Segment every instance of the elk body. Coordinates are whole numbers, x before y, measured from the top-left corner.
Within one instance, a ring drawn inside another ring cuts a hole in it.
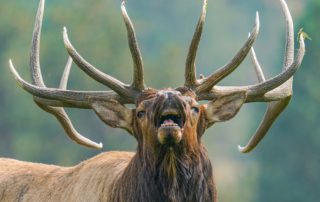
[[[253,102],[269,102],[267,112],[258,129],[246,146],[238,149],[244,153],[250,151],[258,144],[279,114],[283,111],[289,102],[292,94],[292,77],[301,64],[305,52],[303,35],[299,35],[299,48],[294,58],[294,35],[292,19],[285,1],[279,0],[286,20],[286,45],[283,72],[270,79],[265,79],[252,47],[259,30],[259,18],[257,13],[255,25],[246,42],[232,60],[211,75],[197,79],[195,61],[197,49],[199,44],[205,19],[207,1],[203,0],[203,8],[190,46],[185,69],[185,84],[181,87],[158,90],[146,87],[143,75],[143,64],[131,20],[127,13],[123,2],[121,8],[128,34],[129,47],[132,54],[134,70],[132,84],[128,85],[104,73],[89,63],[78,53],[70,42],[65,27],[63,36],[66,49],[71,57],[66,66],[59,88],[47,88],[42,80],[39,58],[40,37],[44,7],[44,0],[40,0],[33,36],[30,63],[32,83],[28,83],[20,77],[10,59],[10,70],[20,86],[25,90],[32,94],[37,105],[57,118],[70,138],[81,145],[93,148],[101,148],[103,144],[97,144],[79,134],[74,128],[63,107],[93,109],[102,120],[110,126],[124,129],[137,140],[138,144],[136,153],[122,152],[106,152],[70,168],[24,162],[8,159],[0,159],[0,201],[216,201],[216,194],[211,163],[201,140],[205,130],[217,122],[226,121],[235,116],[243,104]],[[247,86],[217,86],[219,82],[237,68],[250,51],[259,83]],[[72,61],[93,79],[109,87],[113,91],[77,91],[65,90]],[[134,109],[127,108],[124,104],[136,104]],[[207,104],[198,104],[202,100],[208,100]]]

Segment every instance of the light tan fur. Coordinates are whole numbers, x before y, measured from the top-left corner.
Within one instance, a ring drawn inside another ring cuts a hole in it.
[[[0,158],[0,202],[7,202],[19,201],[24,202],[36,202],[40,199],[47,202],[52,201],[73,201],[82,202],[107,201],[114,182],[118,180],[134,154],[129,152],[106,152],[85,161],[73,167],[64,167],[19,161],[11,159]]]

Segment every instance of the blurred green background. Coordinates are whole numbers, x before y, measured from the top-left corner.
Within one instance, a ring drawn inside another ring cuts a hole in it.
[[[234,119],[226,123],[217,124],[207,132],[203,140],[207,146],[214,168],[220,202],[238,201],[243,202],[315,202],[320,196],[320,112],[319,108],[320,98],[319,83],[320,73],[320,0],[289,0],[288,4],[294,19],[296,32],[302,27],[312,37],[312,41],[306,41],[307,52],[302,67],[296,74],[294,81],[294,96],[290,105],[274,125],[266,137],[253,152],[244,155],[239,153],[235,147],[239,144],[244,145],[257,127],[266,107],[265,103],[246,104]],[[42,111],[34,104],[30,95],[18,87],[9,72],[8,61],[12,57],[18,70],[23,77],[29,80],[28,60],[31,38],[38,0],[1,0],[0,9],[0,156],[24,160],[69,166],[75,164],[101,152],[82,147],[74,143],[67,137],[54,117]],[[120,10],[120,0],[57,0],[53,1],[47,0],[41,47],[41,63],[46,84],[53,87],[58,85],[60,77],[67,59],[62,40],[62,27],[67,26],[70,38],[81,54],[89,61],[108,73],[125,82],[130,83],[132,71],[132,63]],[[198,56],[198,72],[207,75],[226,63],[243,44],[254,23],[255,11],[260,11],[261,31],[255,46],[259,59],[268,78],[280,72],[284,48],[284,20],[280,8],[279,0],[209,0],[208,4],[206,24]],[[127,10],[134,22],[145,65],[146,82],[149,86],[157,88],[174,87],[183,84],[184,65],[188,47],[201,9],[201,0],[127,0]],[[91,139],[105,143],[103,151],[116,150],[135,150],[136,141],[120,129],[113,129],[104,125],[91,110],[67,109],[77,129]],[[234,73],[222,82],[224,86],[257,83],[252,65],[247,59]],[[105,90],[106,88],[89,78],[74,65],[70,78],[69,89],[88,90]]]

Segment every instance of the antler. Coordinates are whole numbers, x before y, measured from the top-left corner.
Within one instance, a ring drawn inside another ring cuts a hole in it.
[[[235,56],[231,60],[231,61],[206,78],[201,78],[197,80],[196,77],[196,70],[195,61],[197,49],[200,41],[206,14],[207,0],[203,0],[202,12],[200,17],[190,46],[186,64],[185,77],[185,86],[195,90],[198,94],[209,91],[213,88],[212,87],[235,70],[241,63],[245,58],[250,51],[251,48],[256,39],[259,32],[259,25],[260,27],[258,11],[256,14],[255,24],[251,32],[252,33],[245,43]]]
[[[193,38],[189,48],[188,56],[186,61],[185,76],[185,86],[191,88],[199,84],[196,73],[196,63],[195,65],[196,56],[203,29],[204,23],[205,23],[207,4],[207,0],[204,0],[203,3],[202,12],[199,19]]]
[[[44,8],[45,0],[40,0],[38,11],[36,17],[32,40],[32,45],[30,57],[30,64],[32,83],[39,87],[46,88],[42,77],[40,65],[40,60],[39,56],[40,48],[40,40]],[[38,97],[34,97],[34,100],[39,107],[45,111],[51,113],[56,117],[63,127],[68,136],[73,140],[79,144],[92,148],[101,149],[102,147],[102,143],[96,143],[86,138],[76,131],[72,123],[63,108],[58,107],[54,107],[48,106],[46,102]],[[66,89],[69,74],[72,63],[72,59],[69,59],[65,68],[64,74],[61,79],[60,89]],[[10,59],[10,65],[12,69],[13,67],[12,63]]]
[[[122,4],[122,11],[128,32],[128,36],[130,48],[134,62],[134,70],[133,83],[129,86],[114,78],[102,72],[85,61],[76,51],[68,40],[66,29],[64,29],[64,39],[66,47],[70,55],[78,66],[91,77],[109,87],[114,91],[76,91],[66,90],[67,82],[72,62],[71,57],[69,59],[64,72],[62,76],[59,88],[47,88],[44,83],[41,72],[39,55],[40,53],[40,40],[44,9],[45,0],[40,0],[32,39],[32,44],[30,60],[32,83],[29,83],[22,79],[16,70],[11,60],[9,62],[11,71],[18,84],[24,89],[33,95],[36,103],[44,110],[54,115],[62,125],[64,129],[70,138],[79,144],[92,148],[101,149],[103,144],[99,143],[96,143],[80,135],[74,128],[68,116],[62,107],[93,108],[93,103],[98,100],[103,101],[115,100],[123,104],[134,103],[137,96],[145,87],[143,76],[143,65],[140,52],[137,43],[134,30],[131,21],[127,14],[124,5],[124,1]]]
[[[257,12],[256,17],[255,24],[246,42],[228,64],[220,68],[210,76],[197,79],[195,62],[197,51],[201,37],[206,14],[207,0],[203,0],[202,12],[200,17],[190,46],[185,69],[185,87],[192,89],[197,95],[198,100],[211,100],[229,93],[240,92],[245,92],[247,96],[245,102],[270,102],[265,116],[258,129],[249,142],[246,147],[239,147],[241,152],[248,152],[254,148],[262,139],[277,117],[285,108],[288,104],[292,95],[292,76],[300,66],[305,52],[304,39],[303,35],[299,35],[299,49],[294,59],[294,43],[293,24],[291,15],[285,1],[280,0],[286,21],[287,31],[287,39],[284,63],[284,71],[272,78],[267,80],[265,79],[259,63],[252,47],[257,37],[259,30],[259,16]],[[47,88],[44,84],[41,73],[39,58],[40,37],[44,6],[44,0],[40,0],[35,26],[30,61],[32,76],[32,84],[23,80],[17,72],[10,59],[10,69],[18,83],[21,87],[33,95],[36,102],[41,108],[55,115],[66,131],[70,138],[78,143],[90,147],[99,148],[103,145],[92,142],[80,135],[73,127],[71,122],[62,107],[94,108],[94,103],[98,101],[106,101],[115,100],[123,104],[134,103],[136,99],[142,91],[146,89],[143,77],[143,64],[141,54],[137,42],[134,29],[131,21],[126,11],[124,0],[121,6],[122,13],[128,34],[128,41],[134,64],[133,81],[131,85],[127,85],[111,76],[100,71],[100,70],[89,63],[78,53],[70,42],[65,27],[63,34],[65,46],[69,54],[77,65],[86,73],[97,81],[109,87],[113,91],[77,91],[65,90],[71,62],[70,59],[68,63],[59,88]],[[217,86],[216,84],[231,73],[239,66],[250,51],[253,63],[260,83],[246,86]]]
[[[288,93],[287,97],[283,97],[280,101],[274,101],[269,104],[263,120],[260,125],[256,132],[249,141],[247,145],[244,147],[239,146],[239,152],[246,153],[251,151],[263,138],[276,119],[280,114],[287,106],[291,100],[292,92],[292,85],[293,79],[291,76],[283,85],[277,88],[283,88],[283,90],[278,90],[284,93]],[[304,56],[305,50],[304,38],[302,34],[299,37],[299,49],[296,57],[294,60],[294,28],[292,18],[290,12],[286,3],[284,0],[280,0],[282,8],[286,21],[286,44],[284,61],[283,68],[283,72],[290,72],[291,69],[292,76],[294,73],[300,66]],[[254,49],[252,49],[253,63],[257,70],[263,74],[258,61],[254,56]],[[265,82],[262,77],[262,82]]]
[[[134,64],[134,68],[133,81],[131,85],[127,85],[108,75],[100,71],[100,70],[89,63],[78,53],[71,43],[68,37],[66,28],[64,28],[63,36],[66,49],[71,57],[72,57],[75,63],[86,73],[94,79],[99,82],[109,87],[121,96],[129,99],[136,98],[139,94],[142,91],[146,88],[144,83],[143,72],[143,63],[141,55],[136,38],[134,29],[131,21],[126,11],[124,0],[121,6],[122,13],[127,30],[128,36],[128,41]],[[131,101],[134,102],[134,100]]]
[[[294,38],[293,23],[291,15],[285,0],[280,0],[281,6],[285,17],[287,30],[286,35],[286,46],[283,71],[271,79],[265,80],[263,73],[252,46],[257,36],[259,29],[259,18],[257,12],[255,25],[248,39],[244,45],[232,60],[226,65],[218,70],[208,77],[197,80],[195,79],[196,75],[194,62],[196,53],[189,54],[187,61],[193,61],[192,65],[187,66],[186,71],[194,71],[188,75],[186,72],[186,82],[185,86],[194,89],[197,95],[198,100],[211,100],[228,93],[243,91],[247,93],[246,103],[253,102],[270,102],[266,113],[259,127],[248,143],[244,148],[239,146],[239,150],[244,153],[251,151],[263,138],[276,119],[289,103],[292,95],[292,77],[301,65],[305,52],[304,36],[299,34],[299,48],[296,56],[294,59]],[[253,63],[260,83],[246,86],[215,86],[215,85],[239,66],[250,50]],[[200,39],[202,26],[204,21],[205,9],[203,9],[195,34],[195,35],[189,50],[196,51],[196,48],[191,48],[198,46],[199,40],[194,40],[195,38]],[[204,5],[206,5],[206,0],[204,0]],[[197,42],[197,46],[193,44]],[[199,29],[199,24],[201,25]]]

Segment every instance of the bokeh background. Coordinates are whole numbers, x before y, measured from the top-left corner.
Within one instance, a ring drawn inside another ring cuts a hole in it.
[[[265,103],[246,104],[234,119],[226,123],[217,124],[207,132],[203,140],[207,146],[214,167],[220,202],[236,201],[243,202],[311,202],[318,201],[320,194],[320,90],[320,0],[287,0],[294,20],[296,33],[302,26],[313,40],[306,42],[307,51],[302,67],[296,74],[294,81],[294,96],[291,103],[256,149],[248,154],[240,154],[237,150],[237,144],[244,145],[257,127],[266,107]],[[136,141],[120,129],[113,129],[104,125],[91,110],[67,109],[77,129],[91,139],[105,143],[103,151],[97,151],[85,148],[74,143],[66,136],[55,118],[39,109],[34,103],[30,95],[18,87],[9,72],[8,63],[9,58],[13,59],[18,70],[23,77],[30,80],[28,62],[31,38],[38,0],[0,0],[0,156],[29,161],[71,166],[101,152],[112,150],[122,150],[135,151]],[[97,0],[93,1],[81,0],[47,0],[41,47],[41,63],[46,84],[51,87],[58,86],[59,80],[67,59],[62,40],[62,27],[67,26],[71,40],[81,54],[89,61],[108,73],[125,82],[130,83],[132,71],[132,62],[127,43],[126,33],[120,10],[120,0]],[[279,0],[208,0],[207,19],[197,60],[198,72],[207,75],[231,59],[244,42],[254,23],[255,12],[260,11],[261,29],[255,48],[265,73],[268,78],[280,72],[283,58],[285,33],[284,19],[280,9]],[[134,22],[145,65],[146,82],[149,86],[157,88],[174,87],[183,84],[184,65],[187,51],[201,8],[201,0],[127,0],[127,10]],[[235,72],[220,84],[226,85],[251,84],[257,82],[251,63],[248,58]],[[70,76],[69,89],[88,90],[106,90],[106,88],[94,81],[82,72],[74,65]]]

